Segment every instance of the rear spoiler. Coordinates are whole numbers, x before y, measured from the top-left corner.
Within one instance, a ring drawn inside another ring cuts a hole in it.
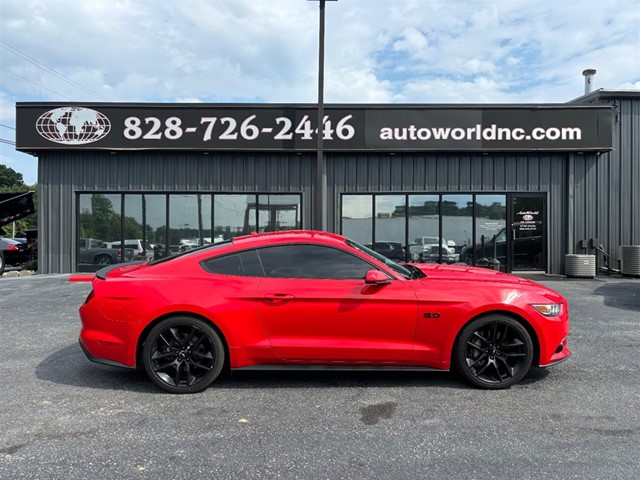
[[[104,280],[110,271],[120,267],[126,264],[120,264],[116,263],[102,268],[98,270],[95,274],[97,278]]]
[[[118,263],[106,266],[100,269],[96,272],[95,276],[100,279],[105,280],[109,272],[115,269],[120,268],[125,266],[138,265],[145,263],[140,261],[133,261],[135,262]]]

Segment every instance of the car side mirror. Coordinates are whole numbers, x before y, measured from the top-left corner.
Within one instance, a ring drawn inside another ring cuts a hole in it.
[[[365,283],[375,285],[385,285],[391,283],[391,281],[386,274],[378,270],[372,269],[367,272],[365,278]]]

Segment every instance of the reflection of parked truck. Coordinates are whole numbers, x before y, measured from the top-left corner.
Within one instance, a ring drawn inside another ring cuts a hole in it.
[[[124,244],[119,241],[106,244],[107,247],[119,249],[124,246],[125,250],[130,249],[132,250],[136,261],[151,261],[155,258],[154,249],[149,242],[145,242],[141,239],[125,239]]]
[[[116,263],[120,263],[123,261],[121,255],[122,253],[120,249],[108,248],[105,243],[100,240],[81,238],[79,241],[79,264],[109,265]],[[129,249],[125,249],[124,252],[125,257],[124,260],[125,262],[133,260],[133,250]]]
[[[423,261],[428,261],[426,256],[431,255],[435,252],[437,255],[439,246],[441,247],[443,254],[452,256],[455,255],[455,249],[450,246],[447,241],[443,239],[441,245],[439,237],[431,236],[423,236],[415,239],[413,244],[409,245],[410,254],[412,261],[420,262]],[[452,261],[447,263],[453,263]],[[457,261],[457,259],[453,261]]]

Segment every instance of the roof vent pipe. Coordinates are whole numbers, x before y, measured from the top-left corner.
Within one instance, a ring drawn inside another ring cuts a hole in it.
[[[585,69],[582,73],[585,78],[585,95],[591,93],[593,89],[594,77],[596,73],[596,69]]]

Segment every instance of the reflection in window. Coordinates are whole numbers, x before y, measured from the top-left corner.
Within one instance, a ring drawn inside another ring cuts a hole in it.
[[[473,195],[443,195],[441,204],[442,226],[442,246],[441,251],[443,263],[453,263],[459,259],[459,252],[465,245],[470,245],[472,241]]]
[[[183,251],[195,248],[206,243],[212,243],[211,232],[211,208],[210,195],[188,194],[172,194],[169,198],[169,217],[170,221],[169,230],[169,243],[171,251]]]
[[[370,195],[345,195],[342,196],[342,235],[362,244],[371,244],[373,241],[373,197]]]
[[[409,223],[409,252],[410,260],[414,262],[437,262],[440,260],[439,247],[440,243],[439,218],[439,212],[440,206],[439,199],[439,195],[409,195],[408,205]]]
[[[143,239],[143,231],[144,219],[143,212],[144,196],[140,194],[126,194],[124,201],[125,210],[124,219],[124,240],[134,240]],[[144,251],[142,258],[146,258]]]
[[[300,229],[300,195],[258,195],[258,220],[259,232],[269,232],[283,230]]]
[[[216,241],[221,240],[226,240],[241,235],[247,234],[256,230],[257,222],[255,207],[255,195],[249,195],[221,194],[214,196],[213,212],[215,225],[214,228],[214,237]]]
[[[395,261],[405,261],[405,237],[406,215],[406,195],[375,195],[375,242],[368,247]]]
[[[346,252],[333,248],[315,245],[285,245],[287,246],[269,247],[257,250],[266,276],[273,278],[327,279],[363,279],[368,271],[374,267],[357,257]]]
[[[214,223],[214,241],[220,241],[258,231],[262,232],[295,229],[302,229],[301,212],[301,196],[297,194],[244,195],[228,194],[217,194],[213,196],[214,203],[213,207]]]
[[[81,194],[79,198],[79,231],[77,247],[78,271],[95,271],[102,266],[117,263],[123,260],[119,255],[118,250],[110,248],[110,242],[116,241],[120,238],[121,228],[121,194]]]
[[[225,275],[264,277],[263,270],[255,250],[251,250],[219,257],[215,257],[202,263],[205,270],[211,273]]]
[[[145,232],[146,241],[154,247],[154,258],[161,258],[173,253],[168,247],[167,240],[166,211],[166,195],[162,194],[145,194],[143,197],[143,205]]]
[[[500,269],[505,272],[507,262],[506,253],[506,195],[476,195],[476,203],[475,207],[476,213],[476,233],[474,249],[475,254],[471,257],[476,264],[482,266],[487,266],[489,259],[497,259],[500,263]],[[472,263],[469,259],[465,259],[466,263]]]

